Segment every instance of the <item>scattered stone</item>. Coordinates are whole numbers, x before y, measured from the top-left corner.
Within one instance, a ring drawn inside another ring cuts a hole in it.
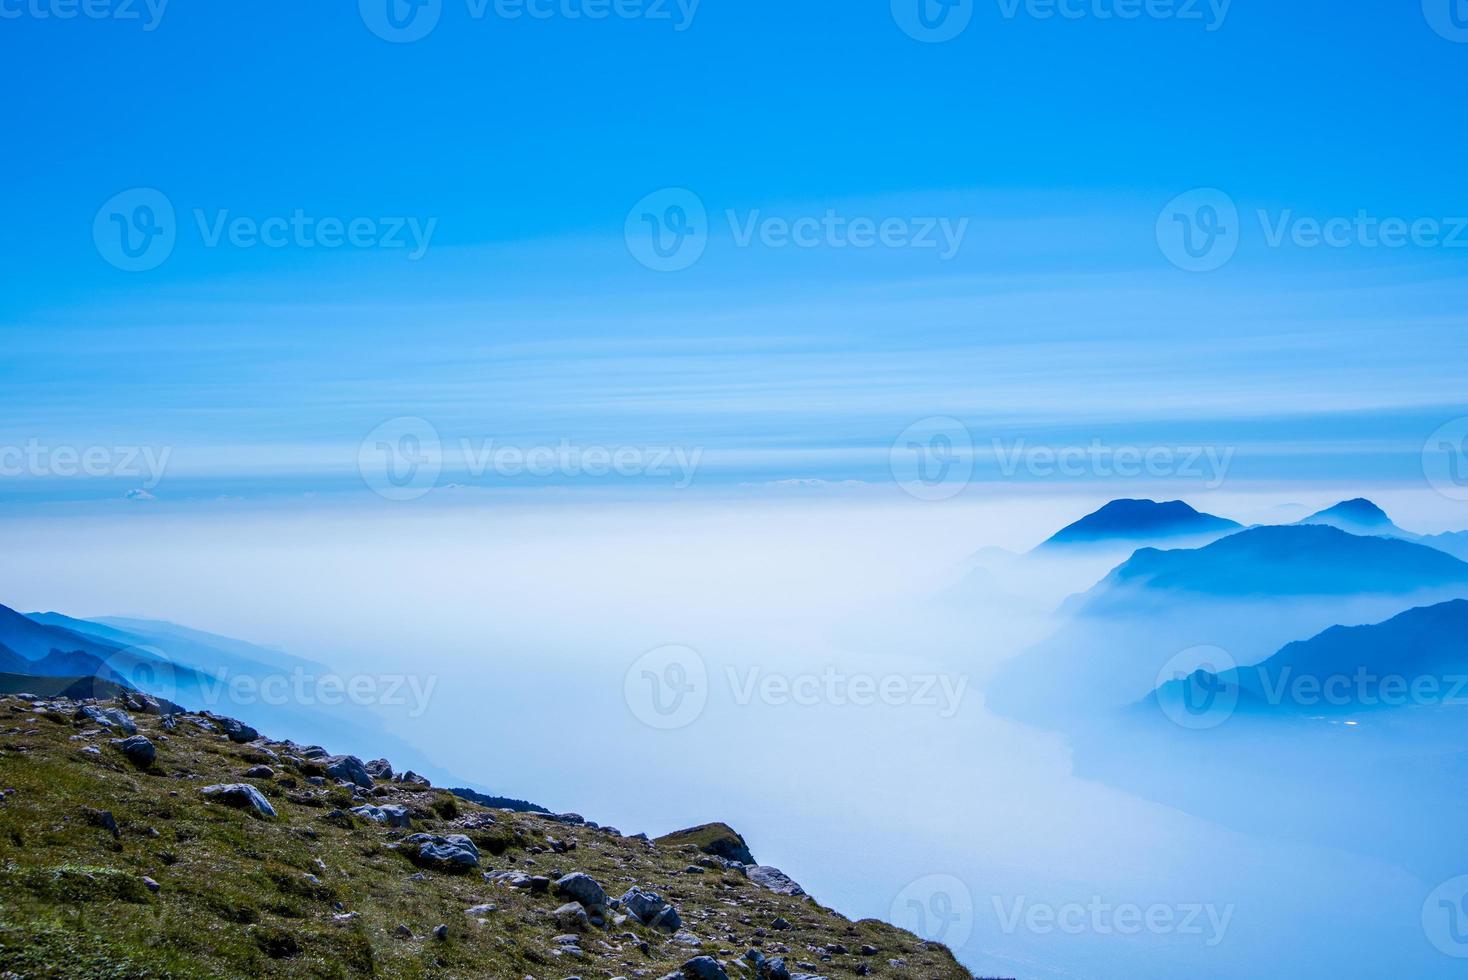
[[[128,713],[119,708],[101,708],[91,705],[82,705],[76,709],[74,716],[75,720],[88,720],[107,728],[116,728],[120,730],[127,736],[136,735],[138,731],[136,724]]]
[[[441,941],[446,941],[448,933],[448,928],[446,924],[440,924],[433,929],[432,934],[435,939]]]
[[[386,780],[392,780],[394,776],[394,771],[390,763],[385,759],[378,759],[366,763],[364,767],[367,772],[375,779]]]
[[[119,750],[131,762],[140,769],[148,769],[156,759],[157,751],[153,743],[148,739],[140,735],[135,735],[124,739],[112,740],[110,744]]]
[[[121,832],[113,814],[109,811],[87,808],[83,808],[83,812],[87,820],[91,825],[99,827],[109,832],[114,839],[120,838]]]
[[[452,872],[464,872],[478,867],[480,858],[477,848],[467,836],[461,835],[438,836],[420,833],[410,836],[404,843],[415,863],[434,869]]]
[[[244,774],[246,778],[262,779],[266,780],[273,779],[275,773],[272,767],[265,765],[258,765],[246,770]]]
[[[255,741],[260,738],[260,733],[252,727],[232,718],[214,715],[210,715],[211,718],[231,741],[237,744],[243,744]]]
[[[327,776],[365,788],[370,788],[374,785],[373,778],[368,772],[360,759],[354,756],[335,756],[328,759],[325,771]]]
[[[276,816],[276,811],[259,790],[248,784],[220,784],[203,788],[200,792],[207,800],[242,809],[252,810],[261,815],[272,818]]]
[[[688,980],[729,980],[728,975],[718,961],[709,956],[699,956],[684,963],[681,968],[681,975]]]
[[[608,896],[601,885],[584,873],[577,872],[564,876],[555,882],[554,893],[558,896],[568,897],[588,908],[605,908]]]
[[[409,828],[411,824],[411,815],[405,806],[394,804],[384,806],[364,805],[353,808],[350,812],[379,824],[395,828]]]
[[[803,888],[778,869],[773,867],[756,865],[748,868],[747,873],[749,880],[775,894],[793,897],[800,897],[806,894]]]
[[[558,928],[583,932],[589,931],[591,927],[590,919],[584,907],[576,902],[569,902],[557,908],[551,914]]]
[[[128,691],[121,694],[120,699],[127,708],[138,713],[153,715],[158,715],[162,714],[160,702],[156,699],[144,693]]]
[[[682,926],[682,921],[676,909],[655,893],[634,886],[619,899],[619,906],[644,925],[671,933],[676,933]]]

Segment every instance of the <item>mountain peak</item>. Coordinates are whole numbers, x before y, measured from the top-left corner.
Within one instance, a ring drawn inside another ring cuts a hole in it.
[[[1368,529],[1378,529],[1384,531],[1396,531],[1396,526],[1384,510],[1372,501],[1365,498],[1354,498],[1336,504],[1301,520],[1297,524],[1324,524],[1340,527],[1345,530]]]
[[[1242,527],[1236,522],[1200,512],[1184,501],[1178,500],[1159,502],[1154,500],[1125,498],[1110,501],[1099,509],[1064,528],[1045,542],[1041,547],[1120,541],[1135,542],[1228,531]]]

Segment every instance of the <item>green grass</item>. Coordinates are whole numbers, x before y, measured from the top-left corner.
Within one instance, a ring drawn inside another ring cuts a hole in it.
[[[14,790],[0,805],[0,970],[29,978],[312,977],[471,978],[662,976],[699,951],[729,961],[761,942],[766,953],[819,964],[819,972],[834,978],[855,977],[864,963],[875,977],[969,978],[946,951],[882,923],[849,921],[812,901],[772,896],[735,873],[683,874],[690,861],[680,846],[651,845],[529,814],[490,811],[432,789],[379,784],[377,802],[403,803],[415,814],[411,830],[391,830],[361,819],[328,816],[351,802],[349,792],[306,784],[312,765],[297,769],[275,758],[276,779],[249,781],[268,797],[280,816],[272,821],[203,801],[198,789],[211,783],[243,781],[242,771],[268,758],[260,751],[183,724],[172,734],[162,731],[156,718],[134,716],[159,749],[157,763],[146,773],[131,767],[101,734],[81,742],[66,712],[46,718],[14,698],[0,697],[0,789]],[[535,875],[586,871],[615,897],[634,884],[657,891],[679,908],[687,929],[705,940],[695,952],[630,921],[584,939],[585,959],[559,958],[551,912],[563,900],[489,884],[479,873],[457,876],[419,870],[391,844],[417,831],[469,834],[481,851],[483,870],[519,869]],[[120,827],[119,839],[87,817],[86,808],[111,811]],[[537,853],[550,836],[576,846],[569,854]],[[456,825],[489,811],[496,824],[467,832]],[[759,939],[755,932],[780,916],[794,927]],[[836,941],[854,951],[822,963],[818,951]],[[487,902],[497,906],[482,925],[464,911]],[[359,917],[338,924],[334,902]],[[444,942],[429,935],[440,922],[449,926]],[[854,953],[865,942],[880,949],[874,957]],[[80,751],[90,743],[103,749],[100,758]],[[888,967],[891,958],[906,959],[906,971]],[[146,887],[144,875],[159,883],[156,895]]]

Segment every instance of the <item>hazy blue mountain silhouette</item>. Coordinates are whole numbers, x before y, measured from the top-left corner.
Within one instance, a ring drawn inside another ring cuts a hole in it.
[[[1200,673],[1186,680],[1168,682],[1148,699],[1152,703],[1180,700],[1188,689],[1238,697],[1236,712],[1301,711],[1313,714],[1404,707],[1415,704],[1433,707],[1468,698],[1468,690],[1453,691],[1468,674],[1468,600],[1459,599],[1408,610],[1384,622],[1353,627],[1334,626],[1306,640],[1292,642],[1261,663],[1215,674]],[[1436,682],[1414,696],[1411,685],[1427,677]],[[1392,677],[1390,688],[1382,683]]]
[[[1159,502],[1148,499],[1119,499],[1111,501],[1096,511],[1067,526],[1041,544],[1038,548],[1049,550],[1110,544],[1136,544],[1197,536],[1223,534],[1243,527],[1235,521],[1200,512],[1181,500]]]
[[[132,684],[127,678],[130,673],[142,672],[150,676],[159,672],[182,675],[187,682],[192,672],[175,668],[156,652],[108,642],[75,630],[37,622],[0,604],[0,643],[11,655],[4,659],[8,672],[47,677],[99,677],[115,683]]]
[[[1329,525],[1301,524],[1257,527],[1233,534],[1196,550],[1141,549],[1080,600],[1083,610],[1098,612],[1125,606],[1136,593],[1182,592],[1204,597],[1342,595],[1356,593],[1397,594],[1468,584],[1468,563],[1431,547],[1399,539],[1355,535]]]
[[[134,688],[194,710],[208,710],[240,719],[263,730],[289,730],[298,738],[361,753],[387,753],[396,765],[423,773],[439,784],[464,785],[467,781],[436,765],[434,761],[384,728],[382,719],[368,706],[322,697],[316,682],[340,677],[323,665],[284,652],[166,622],[124,617],[84,620],[54,612],[22,615],[0,604],[0,645],[8,646],[11,637],[22,645],[11,660],[0,653],[0,673],[37,677],[89,678],[94,676]],[[240,679],[285,681],[275,689],[287,694],[283,700],[258,693],[236,696],[231,683]],[[297,697],[297,678],[304,678],[305,697]],[[43,651],[37,658],[26,654]]]
[[[1461,735],[1468,711],[1468,601],[1454,600],[1410,609],[1366,626],[1333,626],[1306,639],[1289,642],[1260,664],[1169,681],[1127,711],[1091,722],[1074,740],[1076,773],[1248,833],[1275,835],[1371,854],[1429,877],[1468,861],[1468,842],[1461,829],[1468,817],[1468,754]]]
[[[54,651],[88,654],[98,662],[105,662],[123,647],[62,627],[39,623],[7,607],[0,605],[0,643],[26,660],[33,662],[40,661]]]
[[[27,673],[31,662],[0,643],[0,673]]]
[[[172,663],[185,666],[216,677],[243,674],[253,676],[268,672],[302,670],[318,674],[325,669],[319,664],[275,650],[161,621],[115,617],[83,620],[53,612],[28,614],[28,618],[39,624],[65,629],[117,648],[145,648],[159,651]]]
[[[1353,534],[1369,536],[1374,535],[1384,535],[1404,537],[1417,537],[1397,526],[1380,506],[1365,498],[1355,498],[1337,504],[1302,519],[1295,523],[1333,526]]]
[[[1450,554],[1468,562],[1468,531],[1448,532],[1432,535],[1423,535],[1408,531],[1395,524],[1386,512],[1372,501],[1362,498],[1342,502],[1299,521],[1298,524],[1325,524],[1357,535],[1393,537],[1422,544]]]
[[[1136,704],[1166,681],[1174,669],[1192,670],[1187,653],[1197,648],[1221,648],[1235,665],[1256,665],[1294,640],[1315,635],[1332,626],[1380,622],[1411,607],[1468,597],[1468,564],[1428,546],[1386,537],[1361,537],[1324,524],[1251,527],[1196,549],[1141,549],[1089,591],[1066,602],[1063,621],[1053,634],[1000,668],[989,686],[990,704],[1003,713],[1065,728],[1077,716]]]

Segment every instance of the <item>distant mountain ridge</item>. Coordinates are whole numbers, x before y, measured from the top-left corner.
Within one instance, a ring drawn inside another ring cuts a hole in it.
[[[1383,622],[1353,627],[1334,626],[1306,640],[1293,641],[1259,664],[1215,673],[1205,671],[1164,684],[1148,698],[1149,702],[1180,702],[1189,690],[1224,694],[1237,700],[1236,711],[1325,713],[1334,710],[1355,711],[1420,704],[1434,706],[1452,702],[1468,708],[1468,600],[1459,599],[1407,610]]]
[[[1289,596],[1364,593],[1393,594],[1468,584],[1468,564],[1434,548],[1399,539],[1359,536],[1322,523],[1256,527],[1233,534],[1198,549],[1163,551],[1151,548],[1139,550],[1082,599],[1082,605],[1093,612],[1114,605],[1119,595],[1137,590],[1183,592],[1204,596]]]
[[[419,750],[381,728],[381,720],[371,709],[338,696],[328,701],[333,681],[347,681],[326,666],[284,652],[166,622],[124,617],[84,620],[51,611],[24,615],[0,604],[0,674],[11,675],[10,684],[23,688],[56,689],[53,683],[24,683],[24,678],[65,679],[74,691],[91,679],[104,689],[110,684],[190,708],[219,711],[257,726],[287,726],[305,738],[351,745],[386,745],[397,755],[440,782],[462,784],[463,780],[434,766]],[[285,699],[264,697],[264,681],[289,694]],[[236,696],[235,681],[247,682]]]
[[[1336,624],[1379,622],[1413,605],[1427,605],[1468,597],[1468,563],[1425,545],[1389,537],[1364,537],[1322,524],[1253,526],[1194,549],[1140,549],[1084,594],[1075,595],[1061,607],[1066,617],[1058,629],[997,670],[987,692],[994,709],[1023,719],[1065,726],[1092,714],[1136,704],[1159,686],[1159,673],[1180,652],[1207,647],[1224,648],[1236,664],[1256,664],[1303,636],[1312,636]]]
[[[1060,530],[1040,545],[1037,551],[1111,543],[1137,543],[1205,535],[1226,533],[1243,528],[1238,522],[1197,511],[1191,505],[1179,500],[1159,502],[1148,499],[1117,499]]]
[[[1446,532],[1433,535],[1423,535],[1408,531],[1398,526],[1380,506],[1364,497],[1345,501],[1300,520],[1298,524],[1329,525],[1357,535],[1392,537],[1425,545],[1452,555],[1468,562],[1468,531]]]

